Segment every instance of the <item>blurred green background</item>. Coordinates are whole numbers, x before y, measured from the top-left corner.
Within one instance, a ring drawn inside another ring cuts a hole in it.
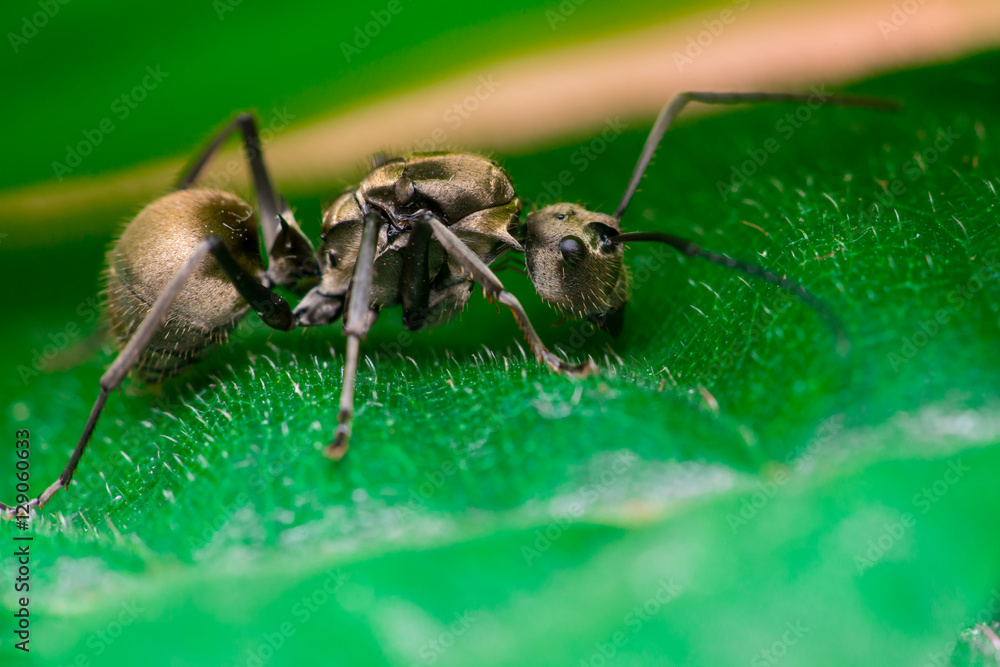
[[[3,113],[11,131],[7,140],[9,155],[19,158],[0,165],[0,181],[6,188],[54,178],[52,163],[107,116],[117,125],[104,144],[72,171],[74,176],[96,175],[128,165],[186,154],[205,140],[207,132],[240,109],[259,109],[266,127],[275,108],[288,108],[301,122],[317,116],[328,116],[368,101],[380,99],[507,56],[537,52],[661,20],[706,3],[702,0],[663,3],[641,0],[624,9],[614,3],[569,3],[573,23],[554,31],[545,12],[560,12],[559,4],[520,1],[470,6],[466,3],[397,0],[399,9],[366,47],[343,50],[359,43],[357,31],[388,11],[389,2],[349,3],[332,8],[327,2],[302,2],[283,8],[230,0],[164,3],[135,8],[134,3],[108,1],[60,5],[58,11],[26,44],[16,40],[3,54],[5,87],[15,96]],[[0,8],[2,25],[19,35],[25,31],[23,20],[42,10],[35,2],[12,2]],[[167,75],[140,105],[116,100],[142,82],[150,65]]]
[[[788,138],[777,129],[790,108],[771,105],[682,120],[656,161],[632,207],[629,228],[679,233],[800,280],[846,322],[855,348],[842,358],[817,313],[768,284],[641,245],[628,252],[634,290],[624,335],[617,341],[558,320],[515,271],[502,273],[546,340],[575,357],[593,355],[603,372],[582,382],[554,376],[520,353],[513,319],[476,296],[461,319],[407,338],[395,312],[385,312],[364,345],[353,450],[336,466],[316,452],[334,426],[344,342],[338,328],[272,334],[251,316],[229,347],[157,390],[135,383],[113,396],[70,492],[60,493],[32,525],[32,652],[15,651],[6,610],[0,640],[3,664],[80,665],[660,665],[991,664],[989,634],[960,633],[1000,611],[1000,540],[991,517],[997,501],[1000,298],[997,245],[1000,52],[846,82],[848,90],[905,99],[900,115],[831,108],[817,110]],[[112,102],[158,65],[170,75],[65,180],[141,171],[150,161],[187,156],[235,110],[289,108],[304,125],[483,64],[679,18],[708,3],[573,3],[572,23],[553,31],[547,16],[559,3],[456,4],[408,1],[376,41],[346,63],[340,45],[385,5],[171,3],[164,6],[72,0],[25,42],[0,47],[8,160],[0,164],[0,197],[54,178],[52,162],[113,111]],[[12,470],[14,430],[31,429],[35,493],[61,472],[113,353],[106,348],[57,369],[48,352],[71,350],[95,327],[103,252],[118,227],[145,203],[123,192],[96,208],[64,211],[32,228],[0,212],[5,327],[0,331],[0,390],[3,394],[0,470]],[[649,128],[633,122],[586,171],[575,171],[564,196],[609,211],[616,204]],[[499,156],[522,196],[534,201],[600,127]],[[322,205],[356,174],[292,201],[307,231],[316,234]],[[772,136],[781,146],[735,192],[718,189]],[[40,5],[16,2],[0,8],[0,26],[14,32]],[[0,562],[0,601],[15,608],[12,560]],[[0,499],[12,499],[11,475],[0,481]],[[0,527],[7,557],[16,527]]]

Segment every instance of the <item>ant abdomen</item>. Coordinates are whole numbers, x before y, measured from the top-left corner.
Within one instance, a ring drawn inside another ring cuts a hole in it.
[[[259,247],[258,224],[251,207],[237,196],[219,191],[191,189],[174,192],[155,201],[139,212],[107,254],[106,313],[110,332],[119,347],[123,346],[133,335],[158,297],[184,262],[208,236],[215,235],[227,246],[238,263],[255,276],[264,273]],[[212,344],[223,342],[249,307],[215,259],[207,257],[197,267],[169,310],[166,320],[138,361],[135,372],[147,382],[159,382],[198,361]]]

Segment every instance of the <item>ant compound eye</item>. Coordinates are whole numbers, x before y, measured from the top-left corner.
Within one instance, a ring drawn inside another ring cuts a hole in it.
[[[587,256],[587,250],[582,240],[574,236],[567,236],[562,238],[559,244],[559,249],[565,262],[569,265],[575,265]]]
[[[598,222],[586,223],[585,227],[595,233],[600,241],[601,249],[605,251],[611,251],[615,248],[612,239],[620,233],[618,230],[605,224]]]

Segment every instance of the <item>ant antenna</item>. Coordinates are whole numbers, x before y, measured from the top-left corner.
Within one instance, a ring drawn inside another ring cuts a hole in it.
[[[711,92],[681,92],[662,108],[646,141],[621,201],[613,214],[614,219],[620,221],[666,132],[673,121],[689,102],[728,105],[761,102],[789,102],[863,108],[886,111],[896,111],[902,107],[901,102],[893,99],[847,94],[831,94],[814,88],[812,93],[755,92],[743,93]],[[849,353],[851,345],[839,321],[828,308],[803,286],[756,265],[739,261],[723,254],[705,250],[695,243],[668,233],[618,233],[607,239],[606,243],[621,244],[638,241],[653,241],[667,244],[689,256],[702,258],[714,263],[740,270],[786,289],[816,310],[828,323],[836,335],[838,352],[844,357]]]
[[[832,94],[814,89],[814,93],[778,93],[758,92],[744,93],[688,92],[680,93],[662,108],[647,139],[622,199],[612,216],[620,220],[623,215],[664,135],[675,118],[688,103],[695,102],[729,105],[762,102],[795,102],[813,105],[813,104],[863,108],[886,111],[896,111],[902,107],[902,102],[893,99],[846,94]]]
[[[740,261],[726,255],[707,250],[692,241],[669,234],[652,232],[632,232],[618,234],[608,239],[609,243],[624,245],[633,242],[650,241],[664,243],[691,257],[699,257],[717,264],[742,271],[749,275],[759,278],[788,290],[817,311],[833,330],[837,340],[837,352],[844,357],[850,352],[851,344],[838,318],[818,299],[802,285],[767,270],[760,266]]]

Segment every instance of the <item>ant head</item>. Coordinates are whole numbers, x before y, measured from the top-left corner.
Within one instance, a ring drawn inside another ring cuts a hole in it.
[[[627,298],[627,280],[623,260],[623,246],[611,240],[620,233],[620,223],[612,216],[588,211],[577,205],[562,202],[527,214],[527,231],[524,245],[527,270],[536,290],[542,298],[558,309],[578,318],[590,319],[615,334],[620,325],[620,318],[609,320],[610,316],[619,314]]]

